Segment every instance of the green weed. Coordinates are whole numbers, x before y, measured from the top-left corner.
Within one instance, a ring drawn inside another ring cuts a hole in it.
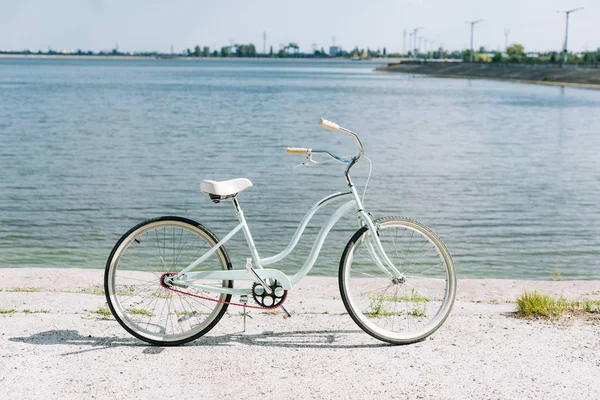
[[[557,317],[563,314],[566,307],[566,301],[562,297],[557,300],[555,300],[549,296],[536,292],[538,291],[530,292],[525,291],[516,301],[517,313],[523,316],[552,317]]]
[[[148,311],[149,310],[132,308],[127,310],[130,314],[135,315],[153,316],[152,312]]]
[[[100,307],[96,310],[84,310],[84,311],[99,315],[103,317],[103,318],[107,318],[111,316],[111,311],[106,307]]]

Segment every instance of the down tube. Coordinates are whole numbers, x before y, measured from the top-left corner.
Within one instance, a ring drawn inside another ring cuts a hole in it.
[[[350,196],[352,192],[341,192],[330,195],[324,198],[314,205],[311,208],[306,214],[297,229],[292,239],[284,250],[278,254],[260,260],[260,265],[263,266],[275,263],[283,259],[293,251],[304,231],[308,223],[319,209],[331,201],[339,199],[345,196]]]
[[[292,285],[294,285],[307,275],[310,270],[313,266],[321,249],[325,239],[332,228],[336,224],[339,219],[349,212],[356,209],[356,202],[352,200],[340,206],[321,229],[317,237],[307,260],[301,269],[294,275],[290,279]]]

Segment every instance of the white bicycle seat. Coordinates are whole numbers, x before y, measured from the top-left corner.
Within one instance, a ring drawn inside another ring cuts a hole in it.
[[[203,180],[200,184],[200,188],[201,192],[216,196],[226,197],[233,196],[253,186],[251,180],[244,178],[238,178],[224,181]]]

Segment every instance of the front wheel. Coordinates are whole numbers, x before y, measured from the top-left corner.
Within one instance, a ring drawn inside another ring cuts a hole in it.
[[[168,284],[168,277],[180,272],[218,243],[218,239],[210,231],[195,221],[178,217],[162,217],[143,222],[134,227],[121,238],[114,247],[107,262],[105,273],[105,291],[108,304],[115,318],[132,335],[147,342],[158,345],[178,345],[195,339],[203,335],[213,328],[226,311],[231,295],[214,291],[202,291],[189,287],[175,287]],[[193,270],[196,271],[225,270],[232,267],[224,247],[220,247],[207,259]],[[197,281],[193,283],[209,285],[219,288],[233,288],[233,281]]]
[[[377,232],[373,232],[365,226],[357,231],[347,244],[340,262],[339,281],[340,290],[345,307],[352,318],[365,332],[380,340],[394,344],[408,344],[422,340],[438,329],[448,316],[454,302],[456,290],[456,279],[453,261],[447,249],[439,237],[424,225],[412,220],[399,217],[387,217],[373,221]],[[375,234],[379,240],[386,256],[395,267],[391,268],[378,250]]]

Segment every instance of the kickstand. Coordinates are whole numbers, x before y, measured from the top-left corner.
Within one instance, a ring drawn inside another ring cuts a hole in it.
[[[281,306],[282,310],[284,311],[287,316],[287,318],[291,318],[292,316],[287,310],[284,306]]]
[[[246,305],[248,301],[248,297],[247,295],[243,295],[241,296],[240,297],[240,301],[243,305],[243,332],[247,331],[246,330],[246,317],[252,318],[249,314],[248,316],[246,309],[247,309]]]

